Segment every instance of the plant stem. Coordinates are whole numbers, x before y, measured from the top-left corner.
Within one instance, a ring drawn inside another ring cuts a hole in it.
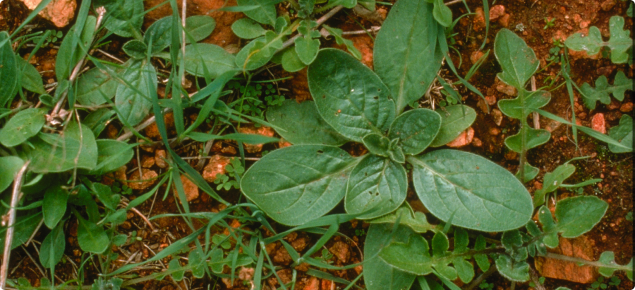
[[[574,257],[548,252],[547,251],[546,255],[538,255],[546,258],[550,258],[555,259],[582,264],[589,266],[600,267],[609,267],[612,269],[628,271],[632,271],[632,268],[627,265],[620,265],[616,264],[612,265],[608,265],[597,261],[591,261],[580,258]]]
[[[317,25],[314,28],[318,27],[329,19],[342,9],[345,7],[341,6],[340,4],[321,17],[316,21]],[[295,39],[296,39],[301,36],[299,35],[301,34],[297,34],[283,43],[282,47],[275,52],[276,53],[280,52],[293,44],[294,44]]]
[[[30,161],[26,161],[25,163],[14,178],[12,194],[11,203],[8,213],[8,222],[6,226],[7,230],[6,231],[2,264],[0,271],[0,289],[5,289],[9,268],[9,262],[10,258],[12,241],[14,234],[15,229],[15,225],[16,209],[18,205],[19,197],[23,180],[26,170],[30,163]]]
[[[526,118],[527,114],[525,114],[525,103],[526,93],[524,89],[519,89],[519,97],[523,106],[522,111],[521,125],[520,129],[521,139],[521,146],[519,162],[519,179],[524,185],[525,181],[525,168],[526,156],[527,148],[526,150],[527,136],[527,131],[526,131],[528,124]]]

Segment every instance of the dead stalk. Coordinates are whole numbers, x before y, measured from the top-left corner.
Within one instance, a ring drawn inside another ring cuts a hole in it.
[[[8,270],[11,251],[11,247],[15,229],[14,226],[16,214],[16,208],[18,204],[20,192],[23,180],[26,170],[30,163],[28,160],[22,167],[14,178],[11,202],[10,207],[8,214],[8,222],[6,226],[7,230],[6,231],[4,249],[4,255],[2,263],[2,267],[0,270],[0,289],[4,289],[6,285],[6,281],[8,274]]]
[[[539,115],[538,112],[533,112],[533,121],[534,129],[540,129]],[[532,91],[536,91],[536,83],[535,78],[533,75],[531,78],[531,87]]]

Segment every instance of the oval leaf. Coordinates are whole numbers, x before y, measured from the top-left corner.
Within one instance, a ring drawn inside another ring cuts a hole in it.
[[[201,77],[207,77],[214,79],[226,72],[237,69],[234,61],[235,57],[231,54],[227,52],[222,48],[216,45],[204,43],[197,43],[186,46],[185,61],[185,70],[189,73]]]
[[[474,154],[455,150],[438,150],[418,157],[409,157],[408,161],[413,165],[413,181],[416,192],[425,206],[433,215],[446,222],[452,218],[452,224],[461,227],[488,232],[499,232],[518,228],[526,224],[531,217],[533,210],[531,197],[521,182],[512,174],[502,167],[484,158]]]
[[[263,24],[274,25],[276,21],[276,9],[274,4],[267,0],[237,0],[237,4],[240,6],[254,6],[257,8],[249,10],[242,12],[250,18],[258,22]]]
[[[443,55],[436,49],[438,25],[432,14],[433,5],[424,1],[397,1],[391,10],[376,38],[373,54],[374,67],[376,72],[390,89],[392,95],[395,99],[397,111],[401,112],[407,105],[423,96],[436,77],[437,73],[441,66]]]
[[[462,105],[452,105],[454,106],[449,106],[436,110],[441,116],[441,126],[437,135],[434,140],[430,145],[432,147],[440,147],[452,141],[473,124],[476,118],[476,114],[475,110],[468,106]]]
[[[310,91],[322,117],[342,135],[357,142],[362,142],[362,138],[370,133],[384,134],[395,117],[395,104],[389,97],[389,90],[381,81],[378,76],[352,56],[340,50],[332,49],[325,49],[320,51],[316,59],[308,70],[308,81]]]
[[[249,18],[241,18],[233,23],[231,27],[232,31],[239,37],[245,39],[252,39],[265,35],[266,31],[260,24],[254,21]]]
[[[357,219],[368,219],[375,218],[390,213],[399,207],[406,198],[408,182],[405,169],[402,165],[385,158],[369,154],[354,168],[349,179],[347,189],[345,200],[345,208],[348,214],[361,214]]]
[[[153,24],[149,26],[144,35],[144,43],[148,45],[152,43],[151,53],[159,52],[163,50],[168,47],[171,43],[172,37],[172,15],[161,18],[153,23]],[[125,51],[125,45],[124,48]]]
[[[65,235],[63,230],[63,226],[61,224],[54,228],[46,237],[42,243],[40,248],[39,259],[43,267],[51,269],[54,269],[55,265],[60,261],[63,256],[65,247]]]
[[[350,171],[356,162],[348,153],[336,147],[313,145],[297,145],[273,151],[262,158],[248,169],[241,180],[241,189],[243,193],[273,219],[280,223],[287,225],[300,225],[322,216],[334,208],[345,195],[348,176]]]
[[[214,18],[206,15],[195,15],[186,18],[186,43],[198,42],[208,37],[213,31],[215,29],[216,23]]]
[[[19,112],[10,119],[0,131],[0,143],[7,147],[12,147],[21,144],[31,137],[36,135],[42,128],[46,121],[45,119],[46,109],[30,108]]]
[[[319,114],[316,106],[313,101],[307,101],[299,103],[294,100],[285,100],[281,106],[277,107],[275,106],[269,107],[266,113],[267,120],[272,124],[278,134],[291,143],[297,145],[307,144],[320,145],[330,145],[339,146],[345,143],[346,139],[325,122]]]
[[[389,137],[391,139],[399,138],[399,145],[403,150],[404,154],[416,155],[420,153],[428,147],[435,138],[441,126],[442,120],[440,115],[434,111],[427,109],[414,109],[400,115],[395,119],[390,128]]]
[[[140,29],[143,23],[144,15],[144,9],[143,0],[117,0],[113,1],[98,1],[104,3],[94,4],[97,5],[102,4],[106,8],[107,14],[104,25],[106,28],[115,34],[124,37],[131,37],[137,35],[141,36]]]
[[[94,136],[90,128],[82,124],[81,127],[76,123],[73,122],[68,124],[64,131],[64,135],[44,133],[40,133],[37,138],[32,141],[34,148],[31,152],[31,170],[36,173],[63,172],[74,168],[78,168],[90,170],[94,168],[97,162],[97,147]]]
[[[97,106],[106,103],[108,99],[112,99],[115,95],[118,83],[112,78],[108,72],[103,71],[98,68],[92,68],[79,76],[77,86],[76,100],[81,104],[85,106]]]
[[[136,125],[142,121],[148,114],[152,104],[150,100],[150,94],[147,83],[149,78],[153,80],[152,85],[156,91],[157,85],[157,76],[154,66],[143,59],[142,61],[133,61],[124,73],[122,77],[128,83],[120,83],[117,88],[115,99],[115,105],[118,110],[119,118],[125,120],[132,126]]]
[[[103,253],[107,249],[110,242],[107,234],[103,228],[97,225],[78,216],[78,221],[77,238],[80,248],[84,251],[99,254]]]
[[[55,186],[47,189],[44,195],[42,209],[44,219],[44,223],[48,228],[52,229],[57,226],[58,222],[61,220],[65,213],[67,208],[68,192],[60,186]]]
[[[30,91],[40,94],[45,94],[46,92],[44,89],[42,77],[36,68],[21,57],[16,57],[18,68],[21,72],[22,75],[21,79],[21,83],[22,87]]]

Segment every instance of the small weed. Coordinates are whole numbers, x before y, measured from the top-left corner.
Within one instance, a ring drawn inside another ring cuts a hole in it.
[[[539,279],[538,280],[541,285],[545,283],[546,278],[544,277],[539,277]],[[534,287],[535,288],[536,286],[534,282],[531,282],[529,283],[530,287]]]
[[[590,288],[587,288],[587,290],[607,289],[610,286],[619,286],[621,283],[621,279],[615,276],[611,277],[609,281],[605,281],[605,278],[601,275],[596,282],[592,283]]]
[[[245,171],[245,169],[238,158],[232,158],[230,162],[225,169],[227,173],[225,174],[218,174],[214,182],[217,186],[216,189],[218,190],[223,189],[227,191],[231,189],[231,188],[238,189],[240,188],[240,178]]]
[[[634,212],[630,211],[626,214],[625,219],[628,221],[633,222],[633,213]]]
[[[334,262],[329,260],[333,257],[333,255],[328,249],[324,248],[321,251],[321,256],[317,259],[323,262],[328,264],[332,264]]]
[[[494,284],[492,283],[488,283],[484,281],[480,284],[479,285],[479,289],[486,290],[493,290],[494,288]]]
[[[544,20],[546,24],[545,25],[543,28],[543,30],[545,30],[549,28],[554,27],[555,25],[556,18],[553,17],[549,18],[545,17]]]

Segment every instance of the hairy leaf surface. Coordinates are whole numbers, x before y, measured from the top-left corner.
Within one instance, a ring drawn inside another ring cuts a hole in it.
[[[407,159],[413,166],[413,182],[419,198],[430,212],[440,219],[447,222],[452,216],[452,225],[488,232],[497,232],[514,229],[525,225],[531,217],[533,209],[531,197],[523,185],[512,174],[502,167],[484,158],[474,154],[455,150],[437,150],[418,157],[411,157]]]
[[[424,1],[397,1],[391,9],[378,34],[374,45],[373,58],[375,71],[389,88],[392,95],[395,99],[397,112],[401,112],[410,103],[422,97],[435,78],[440,67],[443,56],[436,48],[437,40],[437,23],[432,15],[433,5]]]
[[[388,135],[390,139],[399,138],[399,144],[405,154],[414,155],[421,153],[424,150],[432,143],[440,129],[442,121],[441,116],[434,111],[427,109],[416,109],[403,113],[396,118],[392,124]]]
[[[387,158],[369,154],[354,168],[348,181],[346,197],[345,198],[345,208],[348,213],[353,214],[357,214],[366,213],[356,218],[361,219],[368,219],[375,218],[390,213],[399,207],[406,198],[408,181],[405,169],[403,166]]]
[[[357,142],[362,142],[362,138],[370,133],[384,134],[395,117],[395,111],[394,102],[389,97],[390,92],[377,75],[350,55],[340,50],[332,49],[325,49],[320,51],[315,61],[309,66],[308,73],[309,88],[319,111],[324,120],[341,134],[346,137]]]
[[[324,215],[339,203],[346,193],[346,184],[349,174],[357,160],[352,158],[347,152],[336,147],[315,145],[296,145],[273,151],[266,155],[248,169],[241,180],[241,189],[245,195],[276,221],[286,225],[300,225]]]

